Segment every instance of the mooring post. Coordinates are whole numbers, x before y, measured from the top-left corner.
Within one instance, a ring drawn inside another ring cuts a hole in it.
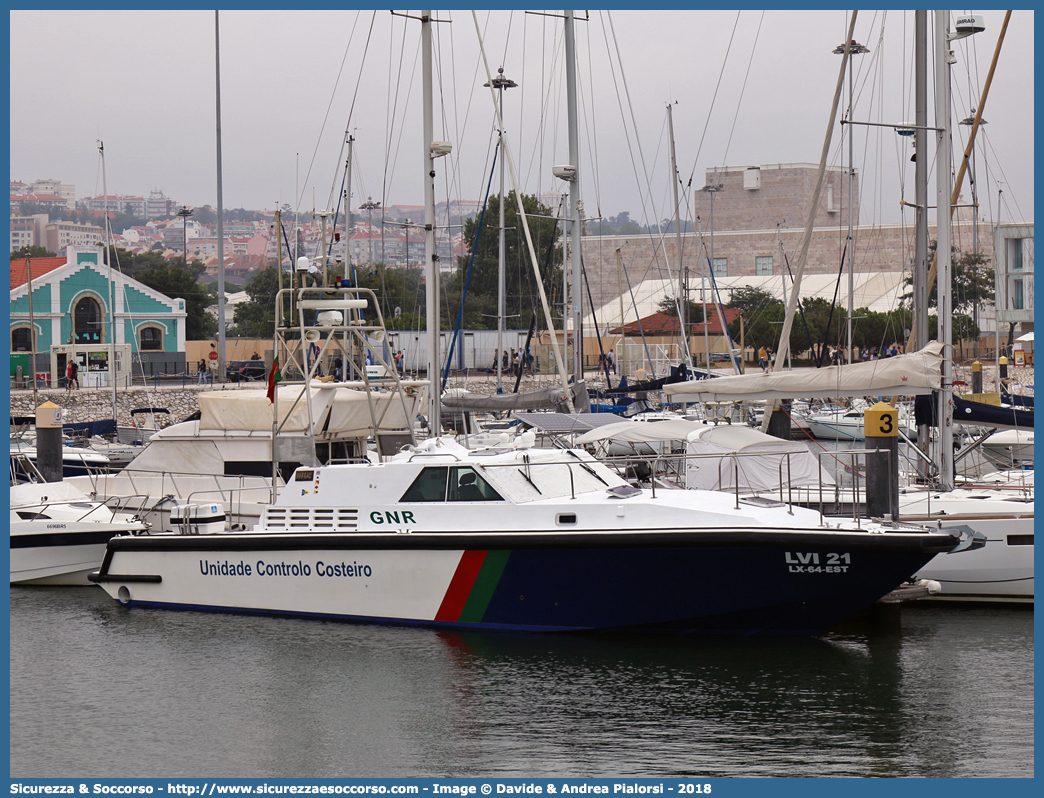
[[[880,518],[889,517],[893,520],[898,520],[898,501],[899,493],[898,470],[898,411],[885,402],[879,402],[864,412],[864,437],[867,449],[873,450],[867,457],[867,476],[866,493],[868,518]]]
[[[47,400],[36,409],[36,433],[37,469],[46,482],[61,482],[63,477],[62,448],[62,408]]]

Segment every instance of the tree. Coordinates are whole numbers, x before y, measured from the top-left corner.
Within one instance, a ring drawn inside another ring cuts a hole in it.
[[[237,306],[234,313],[233,321],[238,335],[243,337],[270,338],[274,336],[275,300],[279,287],[279,272],[274,266],[258,273],[245,288],[250,300]]]
[[[702,306],[692,300],[688,300],[687,304],[686,319],[688,324],[695,324],[702,323],[704,319]],[[678,311],[678,305],[674,296],[666,296],[658,305],[658,311],[676,318]]]
[[[186,340],[203,340],[211,337],[217,332],[217,319],[205,309],[216,301],[216,294],[198,281],[205,269],[204,264],[197,260],[186,266],[182,257],[167,261],[159,252],[148,252],[137,255],[116,247],[110,247],[106,254],[106,264],[111,259],[113,266],[118,267],[127,276],[171,298],[183,298],[186,304]]]
[[[765,290],[754,287],[742,287],[735,290],[725,307],[738,309],[743,320],[743,339],[746,346],[756,349],[762,346],[776,348],[782,329],[777,322],[782,322],[785,316],[785,307],[782,301]],[[741,323],[739,318],[728,327],[735,343],[740,341]]]
[[[56,253],[52,252],[41,246],[35,245],[27,245],[11,252],[11,260],[21,260],[29,258],[56,257]]]
[[[970,311],[974,313],[979,306],[995,299],[995,276],[994,269],[988,266],[990,259],[981,253],[972,253],[962,252],[953,245],[951,258],[952,284],[951,302],[953,311],[964,313]],[[904,278],[904,285],[912,289],[901,296],[901,301],[906,305],[911,304],[913,296],[912,292],[913,276]],[[938,308],[937,280],[930,288],[928,299],[929,308]],[[932,263],[938,242],[933,240],[929,245],[928,262]]]
[[[489,197],[481,234],[475,242],[479,226],[478,217],[465,221],[464,234],[470,254],[458,258],[458,269],[453,278],[447,281],[443,293],[447,298],[455,296],[458,303],[447,310],[450,327],[455,324],[462,287],[467,282],[468,296],[464,317],[476,320],[478,329],[497,329],[496,302],[498,294],[498,243],[499,195]],[[505,208],[505,312],[507,316],[528,319],[533,311],[541,307],[531,264],[525,234],[521,226],[514,197],[510,195]],[[561,269],[562,257],[557,222],[549,217],[552,210],[537,201],[536,196],[523,194],[522,199],[540,268],[541,280],[549,301],[560,294],[562,277]],[[472,252],[475,258],[468,281],[468,271]],[[492,313],[487,312],[492,298]]]

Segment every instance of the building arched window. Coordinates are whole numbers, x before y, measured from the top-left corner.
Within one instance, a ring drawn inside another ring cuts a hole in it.
[[[30,327],[26,325],[14,327],[11,331],[11,352],[31,352],[33,343]]]
[[[161,351],[163,347],[163,331],[160,327],[154,326],[144,326],[139,329],[139,338],[138,347],[139,351]]]
[[[74,337],[75,343],[82,344],[101,343],[103,339],[103,326],[101,305],[93,296],[85,296],[77,301],[73,312],[74,328]]]

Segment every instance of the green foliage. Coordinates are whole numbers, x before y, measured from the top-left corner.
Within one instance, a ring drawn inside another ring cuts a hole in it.
[[[136,255],[119,248],[111,247],[106,257],[111,257],[114,268],[118,268],[126,275],[171,298],[183,298],[186,304],[186,340],[204,340],[213,336],[217,330],[217,319],[205,309],[216,301],[216,294],[198,281],[205,269],[203,262],[195,260],[187,268],[182,257],[167,261],[159,252],[149,252]]]
[[[35,245],[27,245],[11,252],[11,260],[20,260],[28,258],[55,257],[56,253],[50,251],[43,247]]]
[[[983,254],[963,252],[952,246],[951,264],[952,278],[952,307],[954,312],[966,313],[983,304],[995,300],[995,271],[989,265],[990,259]],[[904,278],[904,285],[911,289],[902,295],[901,299],[906,306],[912,302],[913,276]],[[938,308],[937,280],[931,287],[928,298],[929,308]],[[936,240],[929,244],[928,263],[932,262],[937,245]]]
[[[274,337],[275,317],[275,298],[279,288],[279,272],[275,267],[271,267],[256,274],[245,289],[251,300],[236,306],[233,318],[235,334],[241,337],[270,338]]]
[[[688,324],[695,324],[703,322],[703,307],[690,299],[687,303],[687,309],[686,318]],[[675,318],[678,314],[678,306],[674,296],[666,296],[658,305],[657,310]]]
[[[466,281],[471,252],[475,254],[464,317],[476,321],[474,329],[497,329],[496,302],[498,291],[498,250],[499,196],[491,196],[485,214],[481,235],[476,245],[475,237],[478,226],[478,217],[465,221],[464,236],[468,243],[469,255],[458,258],[458,270],[452,278],[444,281],[443,293],[446,298],[455,297],[457,303],[443,302],[443,327],[452,329],[458,312],[461,289]],[[540,302],[524,232],[521,226],[514,197],[510,195],[505,210],[505,313],[509,318],[528,319],[534,310],[540,310]],[[547,217],[552,215],[552,210],[538,202],[535,196],[522,194],[522,199],[539,264],[544,290],[553,308],[555,296],[560,301],[562,252],[559,243],[560,234],[556,221]],[[547,261],[549,247],[551,251],[550,265]]]
[[[779,324],[785,316],[785,307],[782,301],[767,291],[754,287],[741,287],[732,292],[732,297],[725,307],[739,309],[743,320],[742,328],[744,345],[757,349],[763,346],[776,349],[782,329]],[[730,333],[738,346],[741,339],[741,323],[738,317],[729,327]]]
[[[373,290],[381,303],[381,311],[388,329],[422,329],[426,326],[424,321],[426,300],[423,273],[420,267],[388,267],[379,262],[370,267],[355,267],[348,275],[355,285]],[[331,270],[330,274],[343,277],[343,267]],[[407,327],[405,319],[420,319],[420,324],[412,323]],[[397,307],[400,313],[399,318],[395,321],[395,311]]]

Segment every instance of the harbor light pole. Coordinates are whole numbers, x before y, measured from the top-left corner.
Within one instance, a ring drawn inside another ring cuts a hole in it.
[[[368,197],[367,202],[361,204],[359,209],[364,209],[368,211],[368,229],[369,251],[369,264],[372,269],[374,260],[373,259],[374,255],[373,250],[372,225],[372,211],[381,207],[381,203],[372,201],[372,197]]]
[[[193,211],[185,205],[177,213],[183,220],[183,256],[184,264],[187,270],[188,265],[187,256],[187,219],[193,215]]]
[[[499,237],[498,242],[498,342],[496,364],[497,376],[497,394],[502,393],[502,361],[505,308],[505,200],[504,192],[505,180],[505,160],[501,147],[500,161]],[[497,76],[490,79],[483,87],[492,87],[498,90],[501,124],[503,124],[503,94],[505,89],[517,87],[517,83],[505,77],[503,67],[499,67]],[[499,141],[503,144],[504,130],[502,126],[499,132]]]

